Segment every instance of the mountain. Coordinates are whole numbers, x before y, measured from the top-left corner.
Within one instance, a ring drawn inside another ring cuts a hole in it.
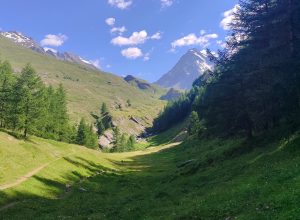
[[[54,57],[59,60],[66,61],[82,65],[96,70],[99,69],[90,62],[85,60],[79,56],[68,52],[61,53],[53,49],[41,47],[33,38],[27,36],[20,32],[14,31],[11,31],[7,32],[0,32],[0,35],[7,38],[11,40],[15,43],[39,53],[44,55],[48,55]]]
[[[152,88],[151,84],[150,84],[147,82],[143,80],[137,78],[131,75],[127,75],[124,79],[127,83],[131,84],[142,90],[148,90]]]
[[[131,134],[139,134],[144,128],[152,125],[153,118],[155,118],[163,107],[166,102],[159,100],[161,93],[151,93],[145,92],[126,82],[123,78],[116,75],[87,67],[80,64],[58,59],[55,57],[32,49],[35,46],[37,50],[39,45],[30,44],[30,37],[28,41],[13,34],[16,43],[6,37],[0,36],[0,59],[9,61],[13,67],[14,71],[18,74],[27,63],[30,63],[37,72],[45,84],[50,85],[57,86],[61,83],[67,91],[68,109],[71,120],[76,124],[83,116],[87,121],[92,122],[91,112],[98,112],[102,102],[106,103],[113,117],[113,122],[124,132]],[[126,104],[126,100],[130,100],[132,106],[128,107]],[[131,120],[133,118],[139,120]],[[32,45],[32,48],[28,48]]]
[[[183,93],[180,91],[173,88],[172,88],[170,89],[169,89],[167,93],[159,98],[162,100],[171,101],[178,99]]]
[[[152,84],[142,79],[140,79],[136,77],[131,75],[127,75],[127,76],[123,78],[127,83],[142,91],[147,93],[154,94],[158,97],[166,93],[166,89],[159,86],[155,84]]]
[[[192,88],[193,82],[207,70],[212,70],[212,65],[206,55],[196,49],[192,49],[182,56],[178,62],[169,72],[164,75],[155,83],[163,87],[168,88],[173,88],[187,90]]]

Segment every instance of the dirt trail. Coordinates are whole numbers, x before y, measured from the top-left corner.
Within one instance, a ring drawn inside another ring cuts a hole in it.
[[[3,185],[0,185],[0,190],[4,190],[12,188],[19,185],[24,182],[28,179],[35,175],[42,170],[51,164],[65,157],[68,157],[75,153],[72,153],[65,156],[61,157],[60,157],[54,160],[40,166],[31,171],[25,175],[19,178],[19,179],[12,183],[8,183]],[[170,148],[179,144],[181,143],[179,142],[177,143],[173,143],[159,147],[151,147],[146,150],[140,151],[130,152],[124,153],[120,153],[127,156],[132,156],[148,154],[153,153],[160,151],[164,149]]]
[[[24,182],[28,179],[36,174],[51,164],[65,157],[68,157],[72,155],[74,153],[60,157],[54,160],[40,166],[31,171],[25,175],[21,177],[17,180],[15,182],[2,185],[0,185],[0,190],[5,190],[11,188],[12,188],[19,185]]]

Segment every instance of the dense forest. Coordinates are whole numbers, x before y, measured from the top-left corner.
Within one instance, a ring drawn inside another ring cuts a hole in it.
[[[187,116],[193,111],[197,113],[197,122],[201,131],[205,130],[211,134],[222,136],[236,134],[246,135],[250,138],[254,135],[285,125],[289,129],[296,129],[300,121],[300,2],[295,0],[249,0],[240,2],[239,10],[235,14],[235,18],[231,24],[231,33],[227,38],[226,47],[215,56],[209,51],[211,59],[215,64],[214,70],[208,74],[212,77],[200,77],[194,84],[194,88],[188,93],[177,101],[170,103],[155,121],[154,126],[154,131],[166,130],[179,119],[183,120]],[[190,117],[195,119],[195,113]]]

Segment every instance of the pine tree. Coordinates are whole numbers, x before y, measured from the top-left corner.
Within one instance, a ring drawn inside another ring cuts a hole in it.
[[[14,80],[12,66],[6,61],[2,63],[0,63],[0,127],[8,127],[9,123],[9,118],[12,102],[12,92]]]
[[[100,136],[104,134],[105,130],[105,128],[102,122],[102,121],[103,120],[97,119],[96,124],[97,132],[98,136]]]
[[[196,135],[198,136],[200,132],[200,121],[198,115],[198,113],[194,111],[193,110],[190,116],[189,121],[188,131],[189,135]]]
[[[66,140],[68,139],[69,123],[69,119],[67,109],[67,107],[66,92],[62,85],[63,84],[60,84],[54,95],[55,99],[55,112],[56,116],[55,117],[56,125],[56,129],[55,134],[56,132],[59,137],[59,140]]]
[[[102,103],[101,110],[101,114],[103,117],[108,113],[108,109],[106,103]]]
[[[134,135],[130,135],[130,136],[127,142],[128,150],[128,151],[133,150],[134,150],[136,142],[136,139]]]
[[[14,116],[13,117],[13,121],[14,127],[19,129],[23,129],[23,133],[24,137],[33,132],[37,128],[37,123],[42,115],[41,109],[42,109],[44,105],[43,101],[44,101],[43,97],[45,88],[41,80],[32,67],[28,64],[22,71],[21,76],[17,80],[14,91],[14,99],[16,111],[13,112]]]

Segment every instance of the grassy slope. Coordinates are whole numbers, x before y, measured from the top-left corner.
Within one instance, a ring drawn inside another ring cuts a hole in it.
[[[154,153],[152,148],[145,152],[135,152],[120,154],[104,154],[69,145],[57,146],[62,144],[33,138],[37,146],[33,147],[25,147],[24,143],[19,141],[10,147],[16,149],[15,153],[20,156],[26,152],[38,152],[42,155],[48,155],[52,148],[65,153],[75,152],[75,154],[49,166],[32,178],[15,188],[1,192],[0,204],[8,204],[10,200],[20,200],[13,207],[0,211],[0,215],[7,219],[51,219],[55,218],[96,219],[263,219],[297,219],[300,214],[299,202],[300,198],[300,134],[295,134],[286,139],[279,138],[275,135],[248,143],[241,139],[188,141],[181,145]],[[11,137],[2,133],[0,137],[1,142],[7,143]],[[78,182],[69,190],[65,183]],[[7,162],[0,159],[0,167],[6,166]],[[96,172],[95,176],[84,180],[84,176],[91,175]],[[15,168],[11,167],[11,172],[15,172]],[[8,150],[1,148],[2,152]]]
[[[57,85],[62,82],[68,92],[69,108],[71,116],[74,121],[78,121],[83,116],[88,119],[90,111],[97,111],[102,102],[106,102],[113,110],[113,115],[117,118],[116,121],[120,123],[123,130],[129,129],[128,133],[137,130],[138,126],[133,122],[128,122],[128,117],[132,115],[143,119],[145,124],[150,123],[160,110],[165,103],[158,99],[163,91],[157,88],[157,93],[154,94],[147,91],[144,92],[128,84],[121,78],[108,73],[101,72],[88,69],[79,65],[59,61],[51,57],[41,55],[30,50],[19,46],[7,39],[0,37],[0,59],[10,61],[16,71],[20,71],[25,64],[31,63],[45,82],[48,84]],[[122,111],[113,108],[115,102],[126,105],[127,99],[131,99],[132,107],[126,108]]]

